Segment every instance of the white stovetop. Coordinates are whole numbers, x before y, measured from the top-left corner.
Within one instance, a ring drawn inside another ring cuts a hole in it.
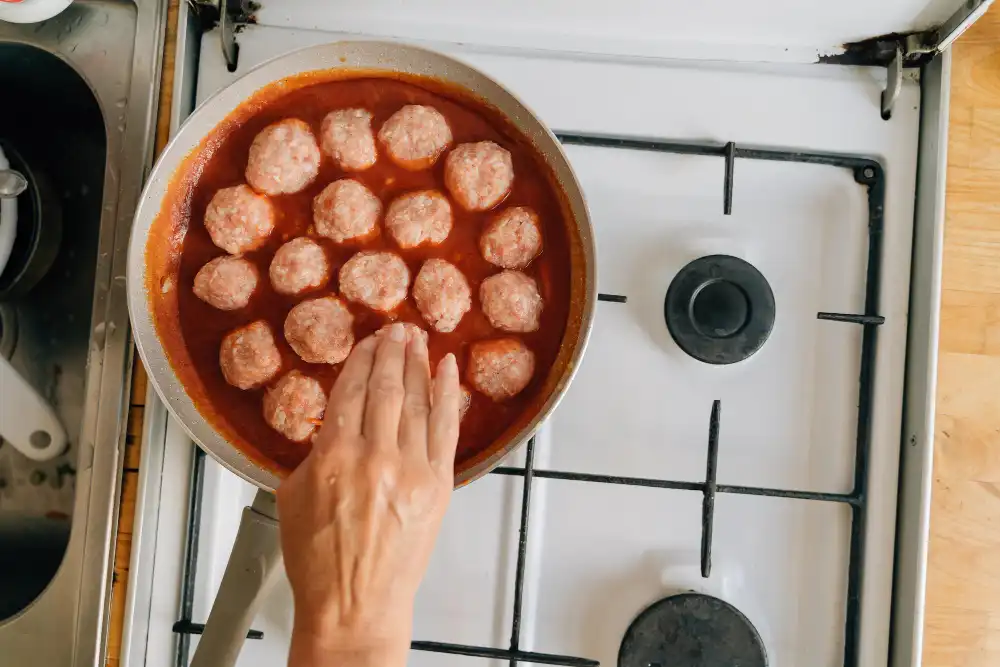
[[[862,312],[867,231],[866,197],[846,171],[830,167],[736,160],[733,216],[722,216],[722,159],[570,147],[567,151],[584,187],[597,229],[599,291],[627,295],[628,304],[599,303],[588,354],[563,403],[539,435],[535,467],[680,480],[703,480],[711,400],[723,400],[718,483],[839,492],[851,490],[861,328],[815,320],[816,311]],[[886,665],[920,86],[907,79],[891,122],[879,119],[880,72],[843,67],[758,65],[532,56],[437,45],[500,79],[557,131],[585,131],[870,155],[882,160],[887,176],[881,314],[886,318],[878,339],[861,665]],[[760,631],[773,667],[833,667],[841,664],[850,512],[843,505],[729,495],[717,497],[712,577],[703,581],[697,572],[702,499],[700,493],[535,480],[521,649],[595,658],[613,666],[627,624],[648,604],[672,592],[694,589],[722,597],[744,612]],[[489,476],[456,493],[416,606],[416,639],[507,647],[521,480]],[[729,367],[709,367],[685,356],[673,343],[662,320],[662,300],[674,272],[693,258],[712,253],[737,254],[756,266],[770,282],[778,308],[774,331],[756,356]],[[220,580],[242,508],[253,496],[249,486],[210,462],[207,474],[195,617],[204,620]],[[327,33],[252,26],[240,35],[240,72],[228,74],[214,38],[203,40],[197,89],[199,102],[257,62],[297,47],[337,38]],[[282,580],[254,624],[266,637],[241,656],[240,666],[280,664],[286,652],[291,610],[287,584]],[[487,665],[490,661],[413,652],[410,665]],[[171,665],[172,652],[149,650],[147,665]],[[177,610],[155,608],[152,624],[172,624]],[[164,547],[157,560],[181,556]]]
[[[654,0],[572,0],[534,0],[512,4],[490,0],[367,0],[363,2],[331,2],[327,0],[286,0],[266,3],[254,16],[260,25],[398,37],[408,39],[458,41],[498,48],[510,48],[608,55],[738,61],[815,62],[819,56],[843,52],[843,44],[890,33],[903,33],[938,26],[963,4],[960,0],[836,0],[704,0],[700,2],[666,2]]]

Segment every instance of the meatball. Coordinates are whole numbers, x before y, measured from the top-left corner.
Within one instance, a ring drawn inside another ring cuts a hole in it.
[[[299,237],[282,245],[274,255],[269,268],[269,275],[272,286],[279,294],[294,295],[309,289],[320,287],[328,281],[330,270],[326,256],[321,246],[309,238]]]
[[[193,292],[198,298],[217,309],[227,311],[236,310],[247,306],[258,281],[258,273],[254,265],[245,259],[228,255],[215,258],[204,265],[196,274],[193,285]]]
[[[527,332],[536,331],[539,327],[539,320],[543,307],[543,300],[533,279],[521,272],[507,270],[483,280],[480,286],[480,300],[484,314],[495,328],[511,332]]]
[[[266,392],[263,401],[263,415],[269,426],[290,440],[300,442],[308,440],[320,424],[326,408],[327,398],[319,382],[297,371],[291,371],[280,379],[275,385]]]
[[[509,151],[490,141],[462,144],[456,147],[446,158],[444,175],[446,187],[460,206],[469,211],[484,211],[493,207],[506,197],[512,186],[514,175],[512,159]]]
[[[249,389],[267,382],[279,372],[281,365],[281,359],[270,328],[265,321],[259,320],[231,332],[223,338],[220,349],[220,366],[224,377],[229,384],[240,389]]]
[[[427,344],[429,340],[429,335],[425,330],[413,323],[404,322],[402,323],[408,341],[415,336],[419,336],[423,338],[425,344]],[[387,334],[393,323],[385,325],[375,332],[375,336],[381,336]]]
[[[504,338],[473,343],[470,348],[470,357],[466,372],[466,378],[475,389],[497,402],[518,394],[528,385],[534,372],[535,360],[534,353],[516,338]]]
[[[451,207],[446,197],[439,192],[430,190],[409,193],[396,198],[389,206],[386,214],[385,225],[390,235],[401,248],[407,249],[426,244],[438,245],[446,239],[452,228],[452,214]]]
[[[310,184],[318,174],[321,158],[321,154],[313,133],[304,121],[296,119],[286,119],[268,126],[255,137],[249,149],[249,156],[245,174],[246,181],[257,191],[270,195],[297,193]]]
[[[484,259],[492,264],[504,269],[521,269],[526,267],[540,254],[542,247],[542,236],[538,215],[529,207],[513,207],[505,210],[493,218],[486,226],[480,238],[480,248]]]
[[[471,308],[471,290],[465,277],[457,267],[442,259],[429,259],[423,265],[417,275],[413,287],[413,296],[418,309],[425,320],[435,329],[440,332],[451,332],[455,329],[463,317]]]
[[[300,358],[309,363],[337,364],[347,358],[354,343],[353,326],[353,316],[341,300],[333,296],[329,296],[303,301],[292,308],[284,321],[284,333],[286,340]]]
[[[349,240],[365,238],[374,234],[377,230],[377,223],[382,211],[382,205],[379,199],[361,183],[352,179],[342,179],[329,184],[313,201],[313,217],[317,233],[339,243]]]
[[[368,169],[375,164],[377,157],[373,131],[371,126],[372,116],[366,109],[342,109],[327,114],[321,125],[320,139],[323,152],[331,156],[344,171],[360,171]]]
[[[401,258],[392,252],[376,251],[362,251],[350,258],[340,269],[339,276],[341,295],[351,301],[357,302],[375,310],[387,312],[396,308],[406,297],[410,279],[409,269]]]
[[[386,121],[377,135],[393,162],[407,169],[414,170],[424,169],[432,166],[452,142],[452,133],[447,121],[443,115],[431,106],[408,105],[401,108]]]
[[[266,197],[257,194],[245,184],[232,187],[220,189],[212,198],[207,207],[204,219],[204,224],[214,245],[231,254],[241,254],[257,248],[263,244],[274,229],[274,212],[270,203]]]

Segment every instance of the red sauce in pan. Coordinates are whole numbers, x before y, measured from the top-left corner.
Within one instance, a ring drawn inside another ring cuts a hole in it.
[[[328,392],[341,367],[305,363],[284,342],[283,323],[290,308],[303,299],[336,292],[338,268],[359,249],[391,249],[405,259],[414,278],[425,258],[440,257],[453,263],[466,275],[473,293],[473,306],[453,333],[439,334],[423,321],[410,296],[390,317],[350,303],[357,341],[393,320],[413,322],[428,331],[432,366],[449,351],[456,354],[463,377],[471,341],[509,335],[493,330],[480,309],[477,289],[484,278],[500,271],[481,257],[477,239],[491,212],[469,213],[452,201],[454,225],[443,245],[401,251],[385,233],[360,245],[340,245],[313,234],[330,259],[332,277],[328,286],[294,298],[275,293],[267,279],[270,260],[281,243],[307,233],[312,221],[311,201],[328,183],[347,175],[325,154],[318,179],[301,193],[271,197],[276,213],[276,229],[265,246],[245,256],[258,267],[261,279],[248,307],[227,313],[207,305],[192,294],[193,277],[206,262],[225,253],[212,243],[202,221],[210,198],[221,188],[243,183],[249,147],[256,134],[269,124],[288,117],[303,119],[318,136],[323,115],[338,108],[361,107],[372,112],[375,133],[389,116],[405,104],[424,104],[438,109],[450,122],[455,144],[491,139],[512,153],[515,176],[511,193],[495,210],[508,206],[530,206],[540,215],[545,250],[525,271],[537,280],[545,302],[539,331],[519,336],[536,354],[536,372],[530,385],[518,395],[499,404],[474,391],[472,405],[462,424],[456,468],[460,469],[530,417],[554,385],[551,379],[570,316],[572,247],[579,243],[554,178],[535,149],[496,111],[461,92],[429,79],[366,78],[314,81],[256,97],[220,125],[187,160],[174,180],[148,244],[149,276],[158,276],[158,285],[150,285],[158,331],[174,368],[200,411],[240,449],[264,466],[284,474],[300,464],[310,445],[287,440],[267,425],[261,413],[263,389],[243,391],[228,385],[219,370],[219,342],[228,331],[261,318],[270,323],[282,355],[282,374],[295,368],[319,380]],[[432,169],[411,172],[394,165],[380,148],[375,167],[351,174],[379,197],[385,208],[394,196],[413,190],[437,189],[444,193],[442,157]]]

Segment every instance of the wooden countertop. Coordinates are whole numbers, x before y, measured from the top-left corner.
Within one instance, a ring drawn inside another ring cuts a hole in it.
[[[924,667],[994,667],[1000,664],[1000,3],[954,45],[941,326],[934,479],[928,584]],[[146,375],[137,357],[129,416],[121,507],[114,569],[107,666],[118,667],[135,504]],[[179,0],[170,1],[156,145],[159,153],[167,139]]]
[[[996,5],[953,46],[953,59],[944,256],[930,548],[925,631],[925,667],[994,667],[1000,664],[1000,6]]]

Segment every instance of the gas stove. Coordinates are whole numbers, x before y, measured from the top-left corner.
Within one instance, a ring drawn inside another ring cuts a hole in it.
[[[500,664],[827,667],[919,664],[940,246],[944,132],[947,125],[947,54],[928,59],[920,70],[899,68],[908,55],[838,67],[811,62],[863,59],[863,47],[824,50],[825,40],[852,34],[848,25],[814,25],[805,43],[783,49],[735,43],[725,33],[668,39],[618,39],[636,26],[620,16],[589,42],[588,2],[557,39],[540,29],[502,33],[511,18],[497,15],[491,29],[463,3],[432,1],[427,12],[453,11],[448,28],[385,2],[327,11],[304,0],[261,11],[237,32],[231,15],[205,33],[194,12],[183,11],[174,126],[188,110],[257,64],[298,47],[374,34],[421,42],[477,66],[519,95],[560,136],[584,190],[597,235],[599,304],[586,357],[561,405],[532,441],[492,474],[456,492],[416,605],[412,665],[467,666]],[[222,578],[242,509],[256,490],[195,449],[151,395],[129,601],[134,612],[122,664],[185,667]],[[238,665],[281,664],[286,657],[292,617],[290,593],[284,576],[262,605]],[[689,9],[684,19],[705,27],[700,9]],[[525,10],[545,18],[555,0]],[[441,41],[447,34],[468,36],[468,44]]]

